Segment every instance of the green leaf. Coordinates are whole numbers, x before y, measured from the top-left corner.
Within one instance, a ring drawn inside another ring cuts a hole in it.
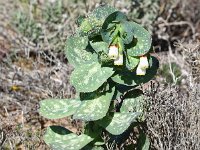
[[[149,65],[150,65],[146,72],[147,73],[143,76],[139,76],[135,74],[137,73],[135,71],[133,72],[127,71],[119,72],[115,72],[118,73],[111,78],[111,79],[117,83],[129,86],[133,86],[138,85],[142,83],[145,83],[149,81],[156,75],[158,67],[159,67],[159,63],[157,59],[158,58],[156,58],[152,56],[151,56],[149,60]]]
[[[101,67],[101,66],[98,62],[94,62],[92,63],[83,65],[77,68],[72,72],[71,79],[71,84],[75,87],[78,92],[92,92],[98,89],[114,72],[112,68],[105,67]]]
[[[106,150],[104,148],[99,146],[96,146],[91,149],[92,150]]]
[[[70,64],[71,64],[76,67],[81,65],[84,64],[88,64],[96,60],[97,62],[97,55],[93,54],[92,53],[87,47],[88,45],[88,39],[89,38],[85,37],[72,36],[67,39],[66,46],[65,54]]]
[[[39,111],[40,115],[41,115],[49,119],[56,119],[66,117],[71,115],[75,113],[79,106],[80,106],[81,102],[80,100],[70,99],[48,99],[40,101],[40,107]]]
[[[137,117],[141,114],[138,112],[134,112],[136,113],[114,113],[114,115],[112,118],[111,116],[107,116],[101,120],[97,121],[97,123],[103,127],[110,133],[114,135],[118,135],[122,134],[125,130],[127,130],[129,126],[130,126],[132,122],[136,121]]]
[[[150,33],[140,25],[134,22],[130,22],[132,26],[134,34],[134,37],[135,39],[132,44],[131,42],[128,46],[127,44],[127,51],[128,55],[133,56],[141,56],[149,52],[149,51],[151,47],[152,39]]]
[[[100,6],[94,9],[92,13],[88,15],[90,16],[88,17],[92,17],[92,16],[99,20],[101,20],[102,24],[106,18],[111,14],[116,11],[117,11],[117,9],[113,7],[108,5],[103,5],[105,6]]]
[[[79,135],[79,136],[75,134],[63,127],[59,126],[51,126],[49,127],[48,127],[46,132],[44,136],[44,140],[48,146],[49,145],[53,150],[77,150],[81,149],[93,140],[94,139],[84,134]]]
[[[83,133],[95,139],[93,142],[93,143],[96,142],[97,138],[99,138],[100,133],[101,135],[102,129],[99,125],[92,121],[89,122],[85,122]]]
[[[85,20],[85,16],[81,15],[82,16],[79,16],[76,22],[76,23],[79,27]]]
[[[106,53],[108,53],[108,50],[109,44],[105,42],[101,41],[96,42],[96,41],[93,42],[92,40],[90,43],[93,49],[98,53],[98,52],[102,52],[102,51]]]
[[[110,104],[111,101],[114,93],[114,89],[113,88],[112,92],[107,92],[100,95],[99,96],[93,93],[87,93],[85,98],[82,99],[82,103],[79,107],[79,108],[75,114],[74,114],[73,118],[76,119],[80,119],[86,121],[91,121],[98,120],[106,116],[106,114],[109,108]]]
[[[107,17],[104,22],[102,28],[103,30],[107,30],[110,26],[110,24],[115,23],[119,23],[123,21],[126,21],[127,19],[126,15],[123,13],[119,11],[116,11],[114,12]]]
[[[136,82],[135,81],[137,77],[139,78],[140,76],[136,76],[135,72],[116,72],[116,74],[112,77],[110,78],[115,82],[123,85],[130,86],[134,86],[140,84]]]
[[[95,37],[93,36],[98,35],[106,18],[112,13],[118,10],[116,9],[115,8],[111,6],[105,5],[106,6],[101,6],[96,8],[96,9],[92,10],[94,11],[88,15],[88,18],[85,18],[85,19],[81,25],[80,26],[79,31],[81,34],[82,35],[88,35],[90,37]]]
[[[98,141],[94,143],[94,145],[99,146],[106,144],[105,143],[103,140],[102,141]]]
[[[139,58],[137,57],[133,57],[128,55],[126,59],[126,65],[127,69],[131,71],[135,69],[137,66],[139,62]]]
[[[108,16],[105,21],[102,27],[101,34],[103,41],[110,44],[118,35],[118,33],[120,29],[119,22],[127,20],[127,18],[125,14],[121,12],[117,11],[113,13]]]
[[[94,9],[92,13],[88,15],[88,19],[90,24],[91,24],[92,28],[95,28],[97,26],[102,26],[106,18],[111,14],[117,11],[117,9],[111,6],[105,5],[106,6],[102,6],[95,8],[97,9]]]
[[[102,30],[101,33],[102,38],[104,42],[108,43],[110,45],[118,35],[119,31],[119,29],[117,25],[113,26],[110,28],[106,30]]]
[[[149,150],[150,148],[150,143],[149,139],[145,133],[140,133],[138,144],[138,150]]]
[[[90,30],[91,32],[92,28],[88,20],[88,18],[84,18],[82,21],[78,30],[78,33],[82,36],[87,36],[87,35],[89,32]]]
[[[130,44],[128,43],[132,42],[134,34],[134,29],[131,22],[127,21],[123,21],[122,23],[121,21],[121,25],[120,34],[122,39],[125,45],[126,44]]]
[[[144,99],[142,93],[142,91],[137,89],[138,90],[135,90],[131,91],[124,95],[124,99],[122,105],[120,109],[120,112],[138,112],[143,113],[144,105]]]
[[[126,92],[135,88],[137,86],[129,86],[121,84],[117,84],[116,86],[117,92],[117,97],[121,98],[119,97],[122,96],[126,93]]]

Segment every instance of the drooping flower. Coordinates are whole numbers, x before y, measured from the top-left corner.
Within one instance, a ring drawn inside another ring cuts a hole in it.
[[[117,66],[123,65],[123,54],[119,54],[118,59],[117,57],[114,61],[114,65],[119,65]]]
[[[136,75],[141,75],[141,76],[146,74],[146,69],[142,69],[139,65],[136,70]]]
[[[119,53],[118,48],[116,45],[111,45],[109,48],[109,53],[108,54],[109,58],[114,60],[118,58]]]
[[[141,69],[146,69],[150,66],[149,65],[148,61],[147,56],[141,56],[140,59],[138,67],[139,65]]]
[[[147,56],[141,56],[140,59],[138,66],[136,70],[136,75],[145,75],[146,74],[146,70],[149,66],[149,65],[148,61]]]

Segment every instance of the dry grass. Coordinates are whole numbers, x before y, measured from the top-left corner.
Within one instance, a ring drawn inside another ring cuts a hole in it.
[[[188,150],[197,150],[200,145],[200,121],[199,123],[200,117],[200,112],[199,108],[200,104],[199,89],[199,85],[195,85],[192,87],[185,89],[181,89],[180,87],[176,86],[167,85],[166,87],[160,87],[156,94],[152,94],[148,95],[148,101],[150,105],[149,113],[147,113],[147,122],[148,132],[152,142],[152,148],[163,150],[170,149],[179,150],[183,149]]]

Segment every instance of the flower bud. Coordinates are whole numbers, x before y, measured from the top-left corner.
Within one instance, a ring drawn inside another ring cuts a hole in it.
[[[136,75],[140,75],[141,76],[146,74],[146,69],[142,69],[141,66],[138,66],[136,70]]]
[[[148,61],[147,56],[142,56],[141,58],[140,56],[140,61],[138,67],[139,65],[142,70],[143,68],[143,70],[148,68],[149,66],[149,65]]]
[[[114,60],[118,58],[119,52],[118,51],[118,47],[116,45],[112,45],[109,47],[109,51],[108,55],[110,59],[114,59]]]
[[[119,54],[118,58],[114,60],[114,65],[119,65],[117,66],[122,65],[123,65],[123,54]]]

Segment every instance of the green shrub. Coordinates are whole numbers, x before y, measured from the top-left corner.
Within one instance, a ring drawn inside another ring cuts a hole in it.
[[[75,68],[71,76],[71,84],[75,87],[77,94],[77,99],[47,99],[40,102],[40,106],[39,113],[43,116],[49,119],[56,119],[71,116],[75,119],[83,120],[84,124],[83,134],[78,135],[61,126],[49,126],[44,137],[45,142],[53,149],[61,150],[62,149],[72,150],[81,149],[101,149],[105,148],[105,143],[101,136],[102,132],[107,132],[115,136],[121,136],[129,128],[132,123],[136,126],[144,121],[144,104],[142,92],[135,88],[139,85],[147,82],[153,78],[157,71],[158,65],[158,60],[149,54],[151,46],[151,37],[148,31],[138,24],[128,20],[124,14],[112,7],[108,6],[102,6],[97,8],[85,18],[78,18],[79,27],[76,33],[67,39],[65,53],[68,60]],[[145,150],[149,149],[149,142],[148,138],[143,131],[140,131],[139,141],[137,147]],[[119,100],[119,105],[115,105],[116,100]]]

